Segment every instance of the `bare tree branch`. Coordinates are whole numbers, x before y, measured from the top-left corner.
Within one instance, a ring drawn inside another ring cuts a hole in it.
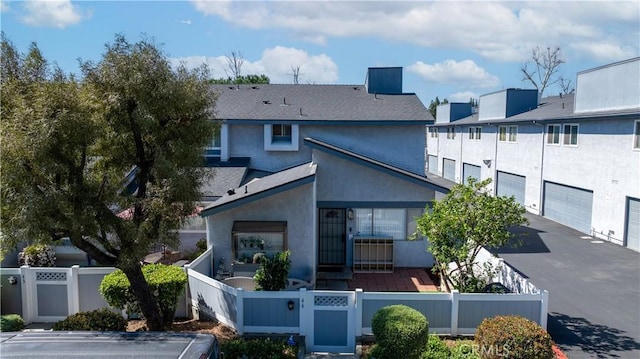
[[[561,77],[557,77],[557,75],[559,68],[565,62],[562,57],[562,53],[560,47],[552,48],[547,46],[546,51],[537,47],[532,50],[532,58],[535,69],[528,68],[529,62],[522,65],[521,70],[523,77],[522,81],[530,82],[535,88],[539,90],[539,96],[542,97],[546,89],[550,86],[559,82]]]
[[[238,52],[232,51],[231,54],[226,56],[226,58],[228,69],[228,73],[226,69],[225,71],[228,76],[236,80],[241,77],[242,73],[242,67],[245,61],[241,52],[239,50]]]

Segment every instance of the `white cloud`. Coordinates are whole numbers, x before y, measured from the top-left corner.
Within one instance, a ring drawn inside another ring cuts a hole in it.
[[[264,50],[260,59],[253,61],[245,58],[242,68],[242,74],[264,74],[268,76],[272,83],[293,83],[292,67],[300,67],[299,78],[299,83],[317,83],[322,84],[335,83],[338,79],[338,65],[326,54],[312,55],[303,50],[287,47],[277,46]],[[196,56],[177,58],[172,58],[171,61],[174,66],[182,62],[188,68],[194,68],[206,64],[210,68],[212,78],[225,78],[229,76],[227,57],[223,55],[214,57]]]
[[[83,18],[90,17],[90,12],[84,12],[77,6],[72,4],[70,0],[49,0],[45,1],[39,0],[30,0],[23,3],[23,7],[26,13],[23,15],[21,20],[28,25],[42,27],[50,27],[63,28],[80,22]]]
[[[0,0],[0,13],[4,12],[8,12],[10,9],[9,4],[8,6],[5,0]]]
[[[178,22],[182,24],[188,25],[192,25],[192,21],[190,20],[179,20]]]
[[[473,88],[489,88],[494,87],[500,84],[500,80],[495,76],[491,74],[471,60],[456,61],[454,60],[446,60],[442,62],[433,64],[426,64],[420,61],[408,66],[407,70],[417,74],[427,81],[432,83],[453,85],[460,84]]]
[[[427,47],[472,51],[492,60],[521,62],[529,59],[532,47],[550,45],[573,49],[577,56],[593,56],[593,50],[585,46],[571,46],[601,41],[604,37],[612,48],[626,49],[637,56],[639,50],[638,29],[640,18],[637,0],[625,1],[505,1],[501,2],[467,1],[406,2],[402,1],[285,1],[265,2],[243,1],[192,1],[196,9],[206,15],[219,17],[239,26],[255,29],[279,28],[287,30],[295,38],[322,44],[331,38],[352,37],[372,37],[411,43]]]
[[[473,92],[469,91],[465,91],[461,92],[458,92],[454,93],[447,97],[448,101],[451,102],[465,102],[463,103],[469,102],[470,98],[476,99],[480,98],[479,97],[478,93]]]

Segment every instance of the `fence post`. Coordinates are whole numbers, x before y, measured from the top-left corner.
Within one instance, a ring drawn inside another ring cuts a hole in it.
[[[547,329],[548,312],[548,308],[549,292],[546,290],[542,290],[540,293],[541,298],[540,307],[540,325],[543,329]]]
[[[362,321],[363,299],[363,290],[358,287],[355,291],[355,333],[356,337],[362,336]]]
[[[79,294],[79,265],[74,265],[69,269],[70,277],[67,283],[68,288],[67,292],[69,297],[68,310],[68,315],[72,315],[77,313],[80,311]]]
[[[307,289],[303,287],[299,289],[299,307],[298,305],[299,311],[299,332],[300,336],[307,336],[307,324],[308,320],[307,315],[307,311],[305,307],[305,299],[307,296]]]
[[[33,288],[34,284],[31,275],[30,267],[25,265],[20,267],[21,287],[22,313],[23,320],[25,321],[25,324],[30,324],[33,320],[34,317],[33,308],[36,308],[33,304],[34,300],[33,295]]]
[[[451,291],[451,300],[452,304],[451,309],[451,335],[455,337],[456,336],[458,335],[458,325],[459,303],[459,291],[455,289]]]
[[[244,335],[244,295],[245,291],[241,288],[237,288],[236,303],[236,329],[239,335]]]

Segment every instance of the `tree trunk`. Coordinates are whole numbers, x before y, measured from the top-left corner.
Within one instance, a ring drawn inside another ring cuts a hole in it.
[[[129,280],[133,293],[138,301],[142,314],[145,319],[149,331],[163,331],[165,328],[156,299],[152,294],[149,286],[145,279],[140,264],[135,264],[126,268],[121,268]]]

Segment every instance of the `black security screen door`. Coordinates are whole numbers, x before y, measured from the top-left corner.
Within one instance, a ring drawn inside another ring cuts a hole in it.
[[[319,266],[346,265],[345,257],[346,249],[346,226],[345,209],[319,209]]]

